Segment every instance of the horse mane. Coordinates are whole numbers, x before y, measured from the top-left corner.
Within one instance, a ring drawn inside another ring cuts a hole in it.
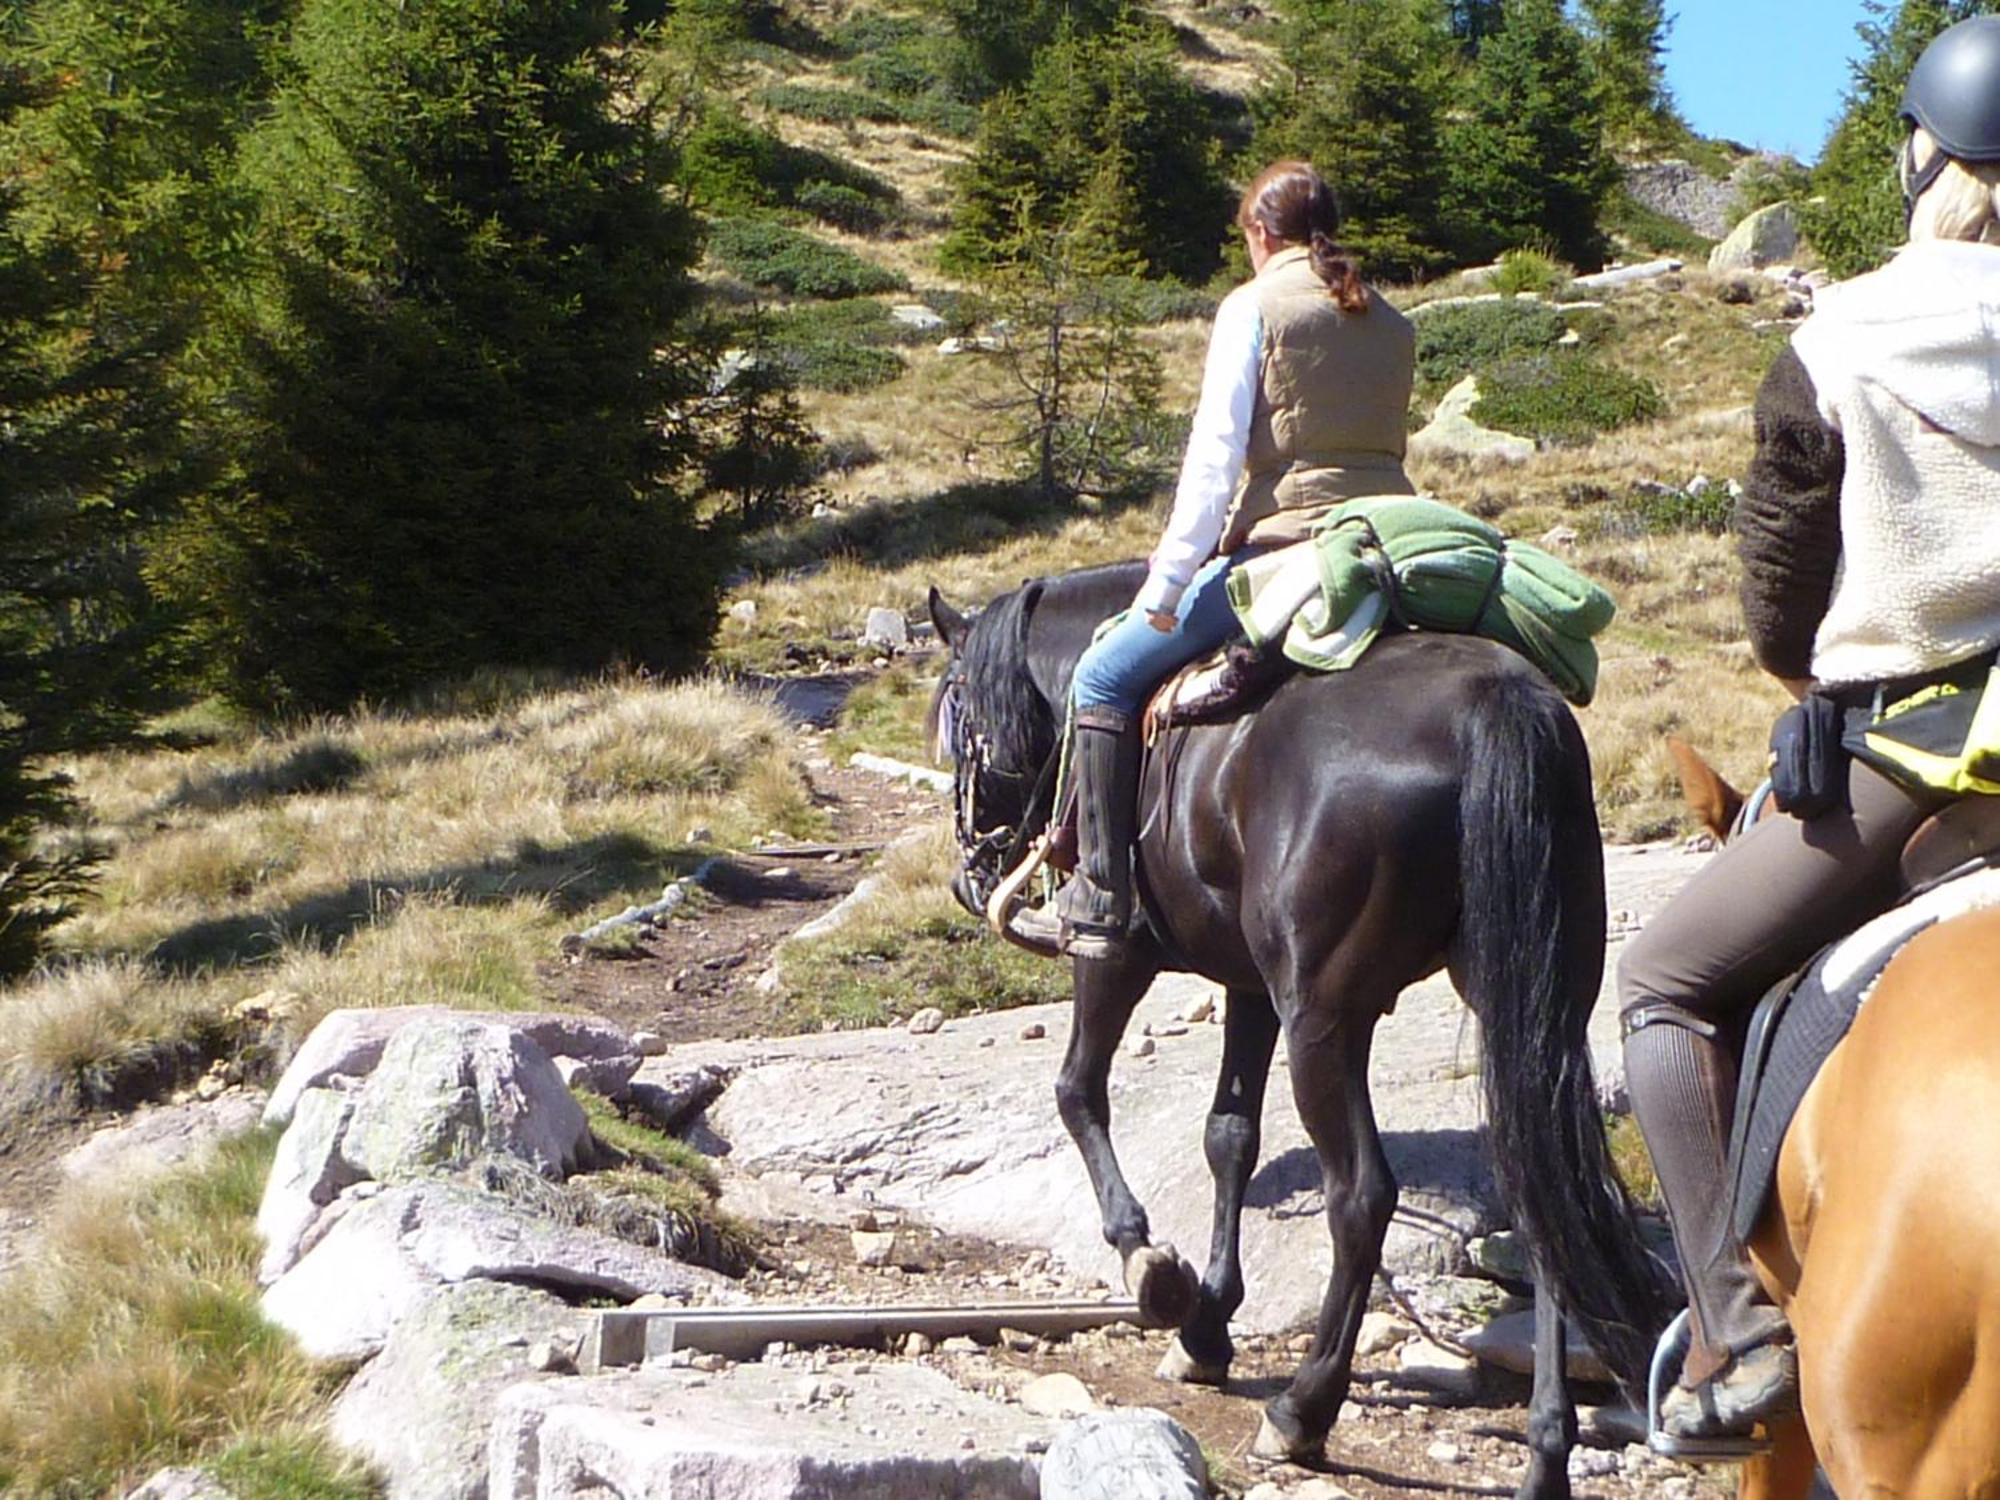
[[[994,767],[1007,772],[1034,772],[1048,755],[1054,744],[1054,714],[1033,680],[1028,651],[1028,626],[1047,583],[1038,578],[999,598],[975,618],[959,656],[963,672],[962,698],[965,717],[989,741]]]

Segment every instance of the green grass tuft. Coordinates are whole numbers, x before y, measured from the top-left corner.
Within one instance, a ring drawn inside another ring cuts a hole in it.
[[[740,218],[715,221],[709,237],[709,250],[724,267],[749,283],[795,296],[839,299],[907,289],[905,277],[833,244],[769,220]]]
[[[1652,382],[1576,353],[1557,352],[1513,358],[1480,372],[1480,396],[1470,415],[1487,426],[1557,444],[1583,443],[1603,432],[1663,416],[1666,403]]]

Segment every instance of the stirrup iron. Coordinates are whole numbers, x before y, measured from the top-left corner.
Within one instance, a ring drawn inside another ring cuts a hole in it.
[[[1740,1463],[1769,1454],[1773,1446],[1769,1436],[1757,1435],[1710,1438],[1687,1438],[1665,1432],[1661,1425],[1662,1403],[1692,1346],[1691,1309],[1684,1309],[1667,1325],[1656,1346],[1649,1371],[1647,1409],[1647,1449],[1665,1458],[1691,1464]]]

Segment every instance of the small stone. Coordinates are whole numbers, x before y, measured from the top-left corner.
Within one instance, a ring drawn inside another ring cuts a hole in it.
[[[688,830],[683,841],[689,844],[710,844],[713,840],[713,832],[707,825],[698,825]]]
[[[1354,1500],[1349,1492],[1332,1481],[1323,1477],[1314,1477],[1291,1493],[1290,1500]]]
[[[1528,1282],[1534,1280],[1527,1249],[1519,1235],[1509,1229],[1473,1239],[1467,1246],[1468,1256],[1478,1270],[1499,1280],[1514,1282]]]
[[[986,1036],[979,1039],[978,1046],[981,1049],[994,1047],[997,1044],[996,1039],[990,1036]]]
[[[969,1337],[961,1335],[946,1338],[939,1347],[940,1351],[946,1354],[975,1354],[980,1352],[980,1345]]]
[[[767,1364],[780,1362],[788,1355],[793,1352],[793,1346],[784,1341],[771,1341],[766,1344],[762,1356],[762,1361]]]
[[[1310,1333],[1301,1333],[1292,1336],[1287,1342],[1287,1348],[1289,1352],[1302,1355],[1309,1354],[1313,1348],[1314,1340],[1314,1335]]]
[[[690,1362],[692,1368],[710,1374],[720,1373],[730,1368],[732,1362],[723,1355],[705,1352],[696,1354]]]
[[[1016,1352],[1029,1352],[1035,1349],[1038,1341],[1035,1336],[1022,1330],[1009,1328],[1002,1328],[999,1333],[999,1341],[1001,1345]]]
[[[1464,1461],[1461,1451],[1454,1443],[1439,1441],[1428,1445],[1425,1456],[1433,1462],[1442,1465],[1456,1465]]]
[[[1396,1348],[1413,1336],[1416,1331],[1409,1323],[1398,1317],[1384,1312],[1370,1312],[1364,1315],[1357,1334],[1355,1352],[1358,1357],[1370,1357],[1386,1353]]]
[[[526,1359],[530,1369],[545,1373],[575,1373],[576,1367],[572,1350],[562,1343],[551,1339],[534,1340],[528,1347]]]
[[[1096,1409],[1098,1404],[1082,1381],[1069,1372],[1055,1372],[1041,1376],[1020,1390],[1019,1401],[1022,1409],[1033,1415],[1051,1418],[1068,1418],[1082,1415]]]
[[[750,599],[743,599],[734,602],[729,608],[728,615],[733,622],[748,626],[756,620],[758,612],[757,602]]]
[[[864,1266],[881,1267],[889,1265],[895,1257],[897,1238],[895,1231],[879,1231],[855,1230],[850,1236],[857,1263]]]
[[[1153,1056],[1157,1049],[1155,1041],[1149,1036],[1143,1036],[1130,1042],[1127,1049],[1130,1055],[1135,1058],[1142,1059]]]
[[[1030,1041],[1044,1039],[1047,1034],[1046,1026],[1040,1022],[1033,1022],[1022,1027],[1018,1034],[1021,1041]]]
[[[914,1013],[906,1024],[906,1028],[911,1034],[924,1035],[932,1034],[941,1030],[945,1019],[941,1009],[934,1007],[925,1007]]]
[[[860,639],[862,645],[900,649],[907,647],[910,639],[907,621],[899,610],[878,606],[868,609]]]
[[[1151,1032],[1153,1036],[1162,1038],[1186,1035],[1190,1029],[1184,1021],[1171,1021],[1152,1028]]]
[[[771,882],[780,882],[794,880],[797,876],[797,872],[792,866],[780,865],[770,868],[764,872],[764,879]]]
[[[1571,1449],[1567,1461],[1568,1475],[1573,1480],[1602,1477],[1621,1472],[1623,1465],[1621,1454],[1599,1449],[1578,1446]]]
[[[1179,1012],[1179,1019],[1191,1025],[1205,1023],[1212,1017],[1215,1011],[1214,999],[1211,994],[1204,993],[1184,1005]]]
[[[1351,1400],[1342,1402],[1336,1417],[1336,1425],[1351,1425],[1366,1420],[1368,1414],[1366,1408]]]
[[[1288,1500],[1289,1492],[1272,1482],[1267,1481],[1258,1484],[1245,1493],[1243,1500]]]
[[[645,1293],[627,1306],[629,1311],[655,1311],[666,1310],[675,1305],[663,1293]]]
[[[821,1381],[809,1378],[800,1382],[794,1389],[795,1396],[802,1406],[809,1407],[822,1403],[826,1398],[825,1387]]]
[[[641,1056],[647,1057],[664,1055],[667,1049],[665,1038],[658,1033],[646,1030],[640,1030],[633,1033],[631,1039],[634,1050]]]
[[[912,1332],[905,1337],[903,1348],[903,1353],[908,1356],[921,1356],[929,1354],[937,1347],[934,1338],[922,1332]]]

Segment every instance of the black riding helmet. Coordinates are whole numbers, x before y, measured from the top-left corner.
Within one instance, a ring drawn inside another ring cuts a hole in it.
[[[1941,33],[1924,51],[1911,73],[1901,106],[1902,117],[1924,127],[1941,149],[1913,175],[1907,173],[1906,203],[1912,206],[1952,159],[1969,162],[2000,162],[2000,15],[1981,15],[1959,22]]]

